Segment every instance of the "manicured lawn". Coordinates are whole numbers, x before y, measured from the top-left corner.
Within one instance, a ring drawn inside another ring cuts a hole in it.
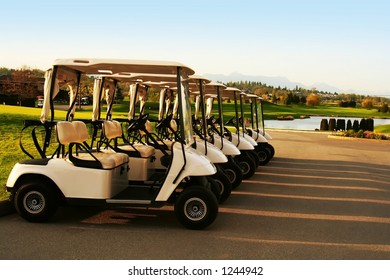
[[[390,114],[378,113],[377,109],[373,109],[369,110],[361,108],[348,108],[329,105],[322,105],[318,106],[310,107],[303,105],[282,106],[268,103],[264,105],[264,111],[265,119],[275,119],[281,115],[291,115],[298,119],[301,115],[320,116],[325,116],[346,117],[369,118],[390,118]]]
[[[28,158],[19,147],[19,139],[20,133],[23,127],[23,121],[27,119],[35,120],[39,120],[41,109],[15,106],[0,105],[0,199],[4,199],[7,195],[2,187],[6,182],[9,173],[15,163]],[[324,105],[315,107],[307,107],[303,105],[287,106],[282,106],[271,104],[264,104],[265,119],[276,119],[277,116],[284,115],[292,115],[296,117],[303,115],[355,117],[367,118],[372,117],[384,118],[385,117],[389,118],[390,114],[377,113],[377,110],[372,110],[348,108],[344,108]],[[128,113],[128,102],[115,105],[113,110],[114,114],[113,117],[126,118]],[[87,106],[76,113],[76,117],[80,119],[90,119],[92,112],[91,106]],[[146,111],[153,118],[157,118],[157,112],[159,104],[156,102],[149,102]],[[234,103],[225,103],[224,109],[225,121],[234,115]],[[23,142],[24,146],[30,150],[35,150],[30,136],[31,130],[24,133]],[[375,128],[375,132],[382,133],[390,133],[390,125]],[[60,120],[65,118],[67,112],[57,110],[55,119]],[[250,115],[249,105],[246,103],[245,108],[246,116]],[[102,117],[105,117],[105,107],[102,110]],[[217,112],[216,106],[213,112]],[[40,132],[38,129],[38,136]]]
[[[390,125],[379,125],[375,127],[374,130],[377,133],[390,134]]]

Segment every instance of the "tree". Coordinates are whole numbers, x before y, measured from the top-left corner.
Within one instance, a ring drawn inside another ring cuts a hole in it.
[[[372,109],[374,104],[374,102],[372,98],[367,97],[362,101],[361,105],[362,107],[368,109]]]
[[[320,103],[321,98],[320,95],[313,93],[308,96],[307,95],[306,101],[306,105],[309,106],[318,106]]]
[[[12,70],[7,68],[1,67],[0,68],[0,76],[6,75],[10,75],[12,71]]]
[[[389,112],[389,108],[388,104],[384,102],[378,110],[380,112],[385,113]]]

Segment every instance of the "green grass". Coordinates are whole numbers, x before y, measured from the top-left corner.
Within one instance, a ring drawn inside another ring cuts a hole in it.
[[[374,131],[375,132],[377,133],[390,134],[390,125],[377,125],[379,126],[375,126]]]
[[[323,105],[311,107],[303,105],[298,105],[284,106],[267,103],[264,106],[265,115],[265,119],[276,119],[277,116],[284,115],[282,116],[290,115],[295,116],[293,117],[298,118],[303,115],[318,116],[325,116],[346,117],[369,118],[390,118],[390,114],[381,113],[376,110],[378,109],[372,109],[370,110],[362,108],[348,108],[329,105]]]
[[[15,106],[0,105],[0,199],[4,199],[7,196],[2,186],[6,183],[7,177],[15,163],[28,158],[19,147],[19,140],[20,132],[23,127],[23,121],[27,119],[35,120],[39,120],[41,109]],[[323,116],[357,117],[364,118],[374,117],[377,118],[389,118],[390,114],[378,113],[375,109],[369,110],[358,108],[343,108],[334,106],[324,105],[313,107],[307,107],[303,105],[283,106],[268,103],[264,105],[265,119],[276,119],[277,116],[284,115],[292,115],[297,118],[302,115]],[[114,106],[114,117],[126,118],[128,113],[128,101]],[[92,114],[92,110],[91,106],[86,106],[75,114],[78,119],[90,119]],[[159,104],[156,102],[149,102],[145,111],[149,113],[151,118],[157,118],[157,112]],[[225,103],[224,109],[225,121],[234,115],[234,103]],[[23,138],[25,147],[31,150],[34,150],[30,135],[31,131],[26,131]],[[390,125],[384,125],[375,127],[375,132],[382,133],[390,133]],[[59,120],[65,118],[67,112],[57,110],[55,119]],[[249,113],[249,105],[245,104],[245,111]],[[102,117],[105,116],[105,106],[102,110]],[[216,112],[216,107],[213,112]]]

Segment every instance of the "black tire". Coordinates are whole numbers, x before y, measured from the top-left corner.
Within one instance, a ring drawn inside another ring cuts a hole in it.
[[[252,158],[252,159],[255,163],[256,167],[260,166],[260,159],[257,153],[256,154],[256,150],[250,150],[252,151],[247,151],[245,152],[247,155],[248,156]]]
[[[218,183],[213,177],[209,176],[208,175],[207,180],[209,184],[209,189],[215,196],[218,202],[220,202],[221,197],[221,193],[219,184]]]
[[[238,187],[241,183],[243,178],[241,167],[236,163],[236,161],[231,158],[229,158],[229,160],[227,163],[223,164],[222,168],[224,172],[227,176],[228,177],[230,182],[231,182],[232,189],[234,189]]]
[[[184,189],[177,199],[175,205],[175,213],[179,222],[189,229],[193,229],[198,230],[205,228],[215,221],[218,213],[218,203],[215,195],[208,190],[203,187],[192,186],[188,188]]]
[[[243,179],[247,179],[253,176],[257,168],[255,162],[248,156],[244,154],[242,154],[240,155],[235,157],[235,161],[237,162],[240,167],[242,171],[242,177]]]
[[[231,194],[232,186],[232,185],[227,175],[220,169],[219,169],[216,174],[212,175],[212,177],[217,185],[218,185],[220,197],[219,199],[219,203],[222,203],[226,201],[230,195]]]
[[[260,161],[260,165],[266,165],[271,159],[271,155],[269,150],[264,146],[260,144],[259,143],[255,150],[258,156]]]
[[[49,186],[42,181],[37,180],[30,182],[26,183],[21,186],[16,193],[14,201],[15,207],[19,215],[28,221],[33,222],[46,222],[53,216],[56,211],[58,207],[58,200],[56,199],[55,192],[51,190]]]
[[[270,159],[272,159],[273,158],[275,154],[275,150],[273,146],[271,144],[267,143],[262,143],[261,146],[262,146],[267,150],[270,155]]]

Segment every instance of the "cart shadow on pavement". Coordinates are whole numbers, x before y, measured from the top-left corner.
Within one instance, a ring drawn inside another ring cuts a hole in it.
[[[143,208],[123,207],[119,208],[68,206],[66,207],[61,207],[53,218],[54,223],[61,223],[70,224],[79,223],[85,226],[89,225],[93,226],[116,225],[120,226],[123,225],[127,225],[147,227],[170,227],[175,228],[182,227],[177,220],[173,211],[173,207],[166,206],[162,208],[151,208],[147,209]]]
[[[266,166],[261,166],[256,174],[232,192],[231,198],[220,208],[218,224],[234,220],[238,234],[232,229],[233,234],[224,235],[224,239],[236,242],[246,242],[256,246],[262,245],[285,246],[299,246],[302,253],[305,247],[340,248],[349,249],[353,251],[370,252],[386,258],[390,257],[390,176],[388,166],[342,161],[314,160],[282,158],[276,158]],[[357,258],[377,258],[377,256],[363,254]],[[345,252],[339,254],[347,258],[352,256]],[[329,249],[325,254],[329,254],[334,258]],[[242,218],[231,218],[236,215]],[[247,230],[238,230],[242,228]]]

